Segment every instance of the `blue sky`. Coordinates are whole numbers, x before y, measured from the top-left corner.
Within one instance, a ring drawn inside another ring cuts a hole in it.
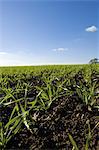
[[[99,58],[99,30],[98,32],[99,24],[99,2],[94,0],[95,1],[65,1],[67,0],[61,1],[45,1],[41,0],[35,1],[33,0],[29,1],[23,0],[18,1],[14,0],[14,1],[5,0],[5,1],[1,0],[0,3],[0,65],[31,65],[54,64],[75,64],[88,63],[90,59],[95,57]]]

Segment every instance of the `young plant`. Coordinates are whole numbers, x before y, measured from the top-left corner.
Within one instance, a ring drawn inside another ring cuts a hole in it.
[[[92,137],[93,132],[96,127],[99,126],[99,121],[95,126],[92,130],[91,130],[89,122],[89,121],[88,119],[86,123],[88,126],[88,134],[84,137],[86,137],[86,144],[84,146],[84,150],[89,150],[89,144]],[[73,146],[73,148],[71,149],[75,150],[79,150],[79,149],[76,143],[71,134],[68,134],[70,141]]]
[[[80,99],[87,105],[89,110],[91,110],[93,106],[94,107],[97,107],[96,102],[96,101],[99,97],[98,93],[96,92],[97,90],[97,82],[92,82],[90,77],[87,77],[87,80],[85,80],[85,84],[80,81],[79,80],[80,85],[76,85],[76,91]]]
[[[58,77],[56,80],[57,80],[56,85],[53,85],[52,82],[54,79],[53,78],[51,79],[47,79],[49,78],[45,79],[45,86],[40,87],[36,86],[36,88],[39,92],[39,94],[37,102],[40,104],[42,110],[43,109],[47,110],[49,108],[53,101],[62,96],[63,96],[64,92],[64,90],[63,86],[66,81],[64,81],[60,84]]]
[[[21,114],[17,116],[13,117],[17,108],[17,106],[15,106],[10,116],[9,120],[5,126],[3,122],[0,122],[0,146],[2,150],[5,149],[7,144],[13,136],[17,133],[18,133],[21,128],[22,122],[22,115]]]

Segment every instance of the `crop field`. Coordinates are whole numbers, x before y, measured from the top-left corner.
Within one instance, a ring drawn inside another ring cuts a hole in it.
[[[99,64],[86,65],[59,65],[37,66],[9,67],[0,67],[0,150],[56,150],[98,150],[99,148],[99,92]]]

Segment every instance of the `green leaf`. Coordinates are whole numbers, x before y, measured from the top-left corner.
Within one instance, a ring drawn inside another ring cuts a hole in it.
[[[12,127],[10,127],[11,131],[16,128],[16,127],[19,123],[21,120],[21,118],[17,119]]]
[[[15,135],[21,128],[22,122],[22,119],[20,122],[13,132],[14,132]]]
[[[20,116],[17,116],[10,120],[5,126],[6,129],[8,127],[16,121],[16,119],[17,119],[22,115],[18,115]]]
[[[68,135],[70,140],[72,144],[75,149],[75,150],[79,150],[76,143],[73,138],[69,133]]]
[[[48,90],[49,98],[51,101],[52,97],[52,94],[51,85],[48,84]]]
[[[44,90],[41,94],[41,97],[46,100],[50,99],[48,97],[48,96]]]
[[[2,104],[4,105],[7,106],[5,105],[10,105],[14,103],[16,103],[23,100],[22,98],[19,99],[15,101],[9,102]]]
[[[91,131],[89,121],[89,119],[87,125],[88,123],[88,132],[89,130],[86,141],[85,150],[88,150],[89,144],[89,142],[91,138]]]

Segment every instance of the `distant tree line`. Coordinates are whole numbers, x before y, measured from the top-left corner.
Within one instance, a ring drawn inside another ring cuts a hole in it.
[[[98,58],[94,58],[90,60],[89,63],[90,64],[99,64],[99,59]]]

